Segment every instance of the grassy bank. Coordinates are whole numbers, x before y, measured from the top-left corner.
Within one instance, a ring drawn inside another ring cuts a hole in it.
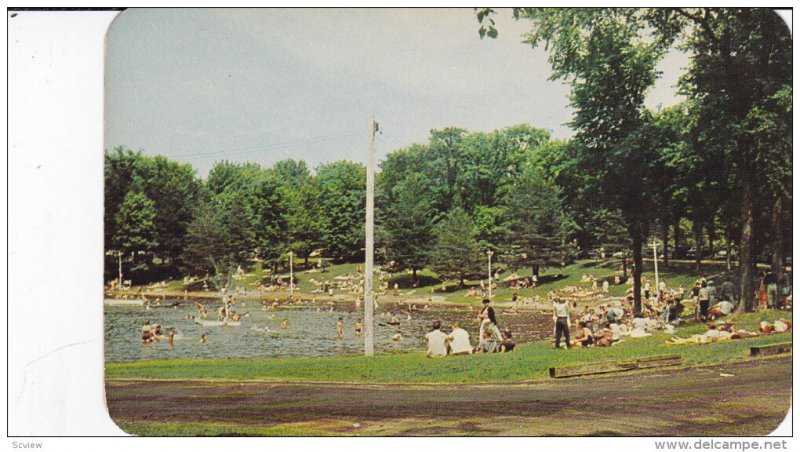
[[[514,353],[465,356],[430,359],[420,352],[390,355],[380,355],[370,358],[362,356],[278,359],[272,358],[244,358],[152,361],[106,365],[106,379],[200,379],[223,380],[370,382],[379,383],[462,383],[523,381],[546,378],[549,367],[573,365],[614,360],[626,360],[665,354],[681,354],[686,365],[703,365],[729,362],[746,358],[749,347],[791,341],[791,332],[755,338],[700,345],[667,346],[664,342],[669,336],[664,334],[656,334],[648,338],[628,339],[610,348],[583,348],[568,350],[555,350],[550,342],[539,342],[520,346]],[[739,327],[754,332],[759,321],[790,317],[792,313],[785,311],[752,313],[730,318]],[[680,327],[675,334],[684,337],[706,330],[703,324]]]
[[[401,289],[397,297],[391,289],[387,295],[380,295],[379,299],[386,301],[415,300],[443,299],[445,303],[462,304],[479,304],[481,299],[466,296],[470,287],[480,287],[480,280],[467,280],[464,287],[457,287],[456,282],[445,282],[444,291],[438,275],[427,270],[422,270],[417,274],[423,286],[411,289],[412,279],[410,273],[402,272],[390,275],[389,282],[391,288],[396,281]],[[568,286],[578,286],[589,288],[591,284],[580,280],[584,274],[602,278],[612,277],[619,272],[620,262],[616,260],[583,260],[564,267],[543,269],[540,275],[541,284],[534,288],[518,289],[518,297],[544,297],[552,290],[558,290]],[[294,293],[295,299],[331,299],[330,295],[313,292],[317,287],[312,281],[333,280],[336,276],[355,275],[360,264],[347,263],[327,265],[324,272],[298,270],[295,274],[297,281]],[[672,262],[669,268],[660,268],[659,277],[671,288],[682,286],[688,290],[697,278],[690,263]],[[166,287],[150,289],[144,287],[144,292],[152,298],[161,296],[182,297],[185,289],[189,291],[191,296],[218,296],[218,291],[202,292],[202,282],[196,282],[186,285],[180,280],[166,281]],[[236,285],[252,290],[255,298],[271,299],[287,299],[289,288],[261,294],[255,291],[258,282],[270,275],[258,262]],[[506,282],[500,281],[494,293],[494,300],[499,303],[510,302],[513,292]],[[609,292],[610,296],[622,296],[629,286],[625,284],[611,286]],[[707,276],[721,271],[721,267],[706,263],[703,275]],[[654,282],[652,266],[645,263],[643,275]],[[531,268],[522,268],[517,272],[520,278],[531,277]],[[336,290],[333,295],[355,297],[351,292]],[[129,296],[138,296],[138,288],[120,293]],[[510,271],[501,274],[501,279],[509,275]]]

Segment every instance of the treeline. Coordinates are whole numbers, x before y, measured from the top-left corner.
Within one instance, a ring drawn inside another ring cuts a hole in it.
[[[359,164],[344,161],[321,165],[313,174],[303,161],[284,160],[267,169],[252,163],[237,164],[225,161],[216,163],[205,180],[198,178],[190,165],[173,162],[161,156],[151,157],[119,147],[105,154],[105,239],[107,254],[106,279],[115,279],[120,252],[126,271],[141,280],[169,275],[206,275],[240,265],[246,268],[256,257],[275,270],[284,266],[289,252],[306,261],[314,251],[336,261],[363,261],[365,205],[365,168]],[[571,236],[575,229],[561,203],[560,192],[544,162],[548,153],[565,145],[551,140],[545,130],[521,125],[490,133],[473,133],[454,128],[432,131],[429,143],[392,152],[382,164],[376,179],[377,261],[398,270],[417,270],[429,267],[444,277],[462,279],[481,271],[488,249],[498,254],[494,259],[515,266],[560,265],[573,258],[576,250]]]
[[[105,241],[107,253],[106,279],[114,279],[118,254],[122,253],[126,270],[142,280],[182,274],[211,275],[241,265],[244,269],[255,259],[263,260],[267,266],[276,270],[282,265],[290,251],[305,261],[316,249],[323,249],[326,256],[336,260],[345,261],[363,258],[363,236],[365,193],[365,168],[359,164],[343,161],[321,165],[314,175],[303,161],[284,160],[267,169],[252,163],[239,164],[225,161],[216,163],[205,180],[198,178],[190,165],[173,162],[161,156],[151,157],[119,147],[105,154]]]

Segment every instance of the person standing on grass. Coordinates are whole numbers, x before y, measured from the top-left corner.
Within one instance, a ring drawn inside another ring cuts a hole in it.
[[[478,318],[481,323],[480,330],[480,337],[483,337],[484,330],[488,328],[493,337],[497,342],[502,341],[502,337],[498,327],[495,312],[488,298],[483,298],[483,308],[480,312]]]
[[[721,287],[720,298],[724,301],[734,303],[734,286],[729,276],[723,283]]]
[[[554,309],[553,314],[553,318],[555,325],[555,348],[559,350],[562,333],[564,335],[566,343],[566,347],[570,349],[570,337],[569,333],[570,319],[570,310],[569,303],[565,300],[556,297],[553,302]]]
[[[706,281],[702,281],[700,289],[698,295],[698,301],[700,313],[700,317],[703,321],[707,321],[708,312],[710,305],[710,293]]]

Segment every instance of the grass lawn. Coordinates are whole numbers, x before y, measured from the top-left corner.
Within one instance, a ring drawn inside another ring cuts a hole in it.
[[[751,346],[792,341],[792,333],[787,333],[702,345],[667,346],[664,342],[670,336],[659,333],[647,338],[629,339],[608,348],[582,348],[569,350],[555,350],[550,342],[538,342],[519,346],[515,352],[506,354],[484,354],[433,359],[427,358],[420,352],[369,357],[359,356],[312,358],[246,358],[150,361],[106,365],[106,379],[195,379],[226,380],[374,382],[379,383],[464,383],[526,381],[547,378],[549,368],[614,360],[628,360],[656,355],[677,354],[682,356],[685,364],[690,366],[723,363],[746,358]],[[792,317],[789,311],[769,311],[729,317],[737,326],[755,332],[758,321]],[[678,328],[676,335],[684,337],[705,331],[705,325],[697,324]]]
[[[580,260],[562,268],[545,268],[540,273],[540,285],[534,288],[518,289],[518,296],[524,298],[545,297],[548,292],[570,286],[591,287],[590,283],[580,281],[584,274],[604,278],[620,274],[620,260],[616,258],[604,260]],[[423,285],[411,291],[411,272],[399,272],[391,275],[389,280],[390,288],[398,281],[402,293],[398,298],[391,294],[378,296],[384,300],[394,300],[427,299],[431,297],[442,297],[446,303],[461,304],[480,304],[480,299],[466,296],[469,287],[479,287],[481,280],[465,280],[466,287],[458,288],[453,281],[445,282],[445,291],[437,275],[428,270],[420,270],[417,275]],[[325,272],[296,270],[295,275],[297,281],[294,291],[296,298],[325,299],[327,295],[312,292],[318,288],[311,280],[321,281],[330,280],[338,276],[350,274],[355,275],[360,263],[333,264],[325,259]],[[691,263],[672,261],[670,267],[660,266],[659,277],[671,288],[682,286],[688,291],[697,278]],[[147,293],[152,296],[182,296],[185,289],[198,291],[202,283],[196,282],[189,286],[184,285],[182,280],[166,281],[166,287]],[[271,273],[262,267],[261,262],[256,262],[236,284],[251,290]],[[493,293],[493,300],[500,303],[511,301],[513,291],[507,286],[507,282],[500,281]],[[719,263],[704,262],[704,276],[709,276],[722,270]],[[630,286],[626,284],[612,285],[609,292],[610,296],[623,296]],[[285,299],[288,295],[288,286],[281,290],[264,294],[267,299]],[[650,280],[653,287],[655,279],[651,261],[645,261],[643,276]],[[532,273],[531,268],[519,268],[519,278],[530,277]],[[336,290],[334,294],[352,297],[352,293]],[[138,288],[122,292],[128,295],[136,295]],[[501,274],[501,279],[509,275],[510,269]],[[384,282],[376,279],[374,283],[378,286]],[[282,271],[282,275],[288,275],[288,271]],[[317,261],[312,259],[309,263],[313,264]],[[217,292],[209,292],[213,297]]]

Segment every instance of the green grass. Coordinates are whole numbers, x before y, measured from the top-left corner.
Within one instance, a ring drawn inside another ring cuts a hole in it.
[[[556,367],[614,360],[628,360],[656,355],[675,354],[681,355],[686,365],[704,365],[728,362],[746,358],[750,347],[792,341],[791,332],[755,338],[700,345],[667,346],[664,342],[670,336],[659,333],[647,338],[629,339],[613,347],[564,350],[555,350],[550,342],[540,342],[519,346],[516,352],[505,354],[487,354],[431,359],[418,352],[370,357],[358,356],[315,358],[246,358],[149,361],[106,365],[106,379],[199,379],[222,380],[373,382],[378,383],[451,383],[524,381],[546,378],[549,367]],[[791,316],[787,311],[770,311],[762,313],[752,313],[730,318],[739,327],[754,332],[759,321]],[[675,334],[684,337],[706,330],[703,324],[680,327]]]
[[[620,259],[612,259],[604,261],[582,260],[561,268],[547,268],[540,272],[540,280],[563,274],[563,278],[540,284],[536,288],[518,289],[518,296],[523,298],[544,297],[552,290],[558,290],[568,286],[591,287],[591,283],[581,282],[581,275],[590,274],[598,278],[612,277],[620,271]],[[420,270],[417,275],[424,284],[410,293],[411,275],[407,272],[399,272],[391,275],[389,281],[391,288],[397,280],[401,288],[401,296],[395,297],[391,292],[383,298],[388,300],[407,299],[427,299],[434,296],[444,298],[445,302],[456,304],[480,304],[480,299],[466,296],[469,287],[478,287],[481,280],[467,280],[465,288],[457,288],[454,281],[446,282],[446,289],[443,293],[438,275],[428,270]],[[311,278],[318,281],[331,280],[338,276],[355,273],[359,263],[332,264],[326,259],[324,272],[308,272],[301,270],[296,271],[295,298],[325,298],[325,295],[312,292],[318,287],[312,283]],[[681,285],[688,290],[697,278],[690,264],[672,262],[669,268],[660,268],[659,278],[665,281],[671,289]],[[271,273],[258,262],[248,269],[245,278],[237,281],[236,285],[251,289],[265,277]],[[163,296],[170,292],[174,295],[182,295],[185,289],[200,290],[201,282],[195,282],[191,288],[185,286],[182,280],[167,281],[167,288],[150,294],[154,296]],[[510,302],[513,291],[501,280],[493,293],[495,302]],[[623,296],[630,286],[625,284],[615,285],[611,284],[609,296]],[[651,262],[646,262],[643,274],[654,285],[654,275]],[[283,290],[264,294],[268,298],[284,298],[289,295],[286,286]],[[532,273],[531,268],[519,268],[518,273],[521,278],[530,277]],[[501,279],[509,275],[511,270],[507,270],[501,275]],[[138,289],[134,288],[127,294],[135,294]],[[351,294],[336,290],[334,294]],[[384,281],[376,280],[374,284],[379,285]],[[309,262],[313,264],[317,261],[313,259]]]

